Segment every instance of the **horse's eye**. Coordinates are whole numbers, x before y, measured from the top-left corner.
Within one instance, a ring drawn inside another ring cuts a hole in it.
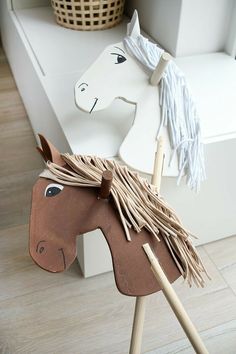
[[[39,250],[40,255],[44,250],[45,249],[42,245]]]
[[[111,55],[115,55],[116,56],[116,60],[115,64],[120,64],[126,61],[127,60],[123,55],[116,53],[111,53]]]
[[[122,55],[118,55],[117,57],[117,61],[116,64],[119,64],[124,62],[125,60],[126,62],[126,58]]]
[[[44,195],[47,197],[51,197],[55,196],[60,193],[63,189],[64,187],[62,185],[58,184],[50,184],[46,187]]]

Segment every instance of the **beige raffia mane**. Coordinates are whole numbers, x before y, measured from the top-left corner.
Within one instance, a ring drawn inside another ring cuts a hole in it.
[[[159,242],[158,235],[160,231],[182,275],[188,282],[190,286],[194,283],[198,286],[203,286],[204,284],[202,273],[206,272],[201,260],[193,246],[189,232],[185,230],[175,213],[155,191],[155,187],[148,183],[148,181],[142,178],[135,172],[129,170],[126,166],[122,166],[113,160],[108,160],[96,157],[76,155],[62,154],[62,158],[72,170],[69,170],[51,162],[47,163],[48,168],[39,176],[53,180],[59,183],[71,186],[86,187],[99,187],[101,184],[101,177],[103,172],[107,169],[113,171],[113,178],[111,190],[111,194],[120,216],[127,240],[131,241],[129,230],[132,227],[138,234],[144,226]]]

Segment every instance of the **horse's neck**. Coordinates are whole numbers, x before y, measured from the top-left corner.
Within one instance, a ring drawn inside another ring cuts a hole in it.
[[[151,173],[153,169],[153,164],[157,141],[156,140],[157,134],[160,126],[161,118],[159,103],[159,98],[158,87],[151,86],[147,83],[143,90],[142,94],[140,95],[136,105],[136,110],[133,125],[124,140],[120,148],[119,153],[120,157],[126,164],[139,171],[147,173]]]
[[[151,138],[150,134],[156,136],[157,132],[160,122],[160,115],[159,96],[158,87],[150,86],[152,85],[147,85],[147,87],[144,91],[136,105],[136,111],[135,116],[134,125],[136,129],[140,129],[140,131],[144,133],[148,129],[149,138]]]
[[[120,292],[126,295],[135,296],[147,295],[160,290],[160,288],[153,274],[150,270],[150,267],[142,247],[142,244],[149,243],[152,248],[157,255],[170,281],[172,282],[179,277],[179,272],[161,235],[160,238],[163,242],[157,242],[153,236],[143,228],[139,234],[135,233],[133,229],[130,229],[131,242],[127,241],[123,227],[117,210],[113,207],[111,202],[103,201],[98,202],[99,206],[96,216],[96,223],[101,229],[108,243],[112,258],[116,282],[116,284]]]

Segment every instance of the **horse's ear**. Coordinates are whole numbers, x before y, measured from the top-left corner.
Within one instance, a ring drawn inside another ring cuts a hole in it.
[[[37,150],[40,154],[45,162],[47,162],[47,160],[48,160],[43,151],[38,145],[36,148]]]
[[[140,28],[138,14],[137,10],[134,10],[134,12],[131,20],[129,24],[128,22],[127,29],[127,36],[130,36],[136,38],[140,35]]]
[[[46,139],[43,135],[39,134],[38,134],[41,143],[42,149],[39,147],[37,147],[38,152],[39,151],[43,158],[45,162],[50,161],[55,163],[61,166],[64,166],[65,164],[65,163],[61,157],[61,155],[60,153],[51,142]]]

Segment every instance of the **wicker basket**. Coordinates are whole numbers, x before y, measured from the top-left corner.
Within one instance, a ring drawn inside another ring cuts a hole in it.
[[[124,4],[125,0],[51,0],[54,11],[56,18],[57,23],[64,27],[77,30],[98,30],[110,28],[116,25],[121,21],[124,8]]]

